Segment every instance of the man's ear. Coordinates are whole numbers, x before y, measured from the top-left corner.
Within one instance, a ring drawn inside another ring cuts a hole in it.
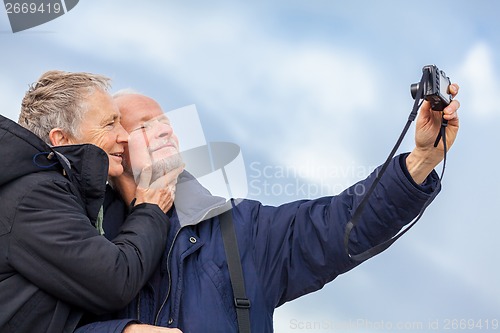
[[[49,137],[50,141],[53,146],[59,146],[72,144],[74,143],[71,137],[66,132],[59,128],[53,128],[49,133]]]

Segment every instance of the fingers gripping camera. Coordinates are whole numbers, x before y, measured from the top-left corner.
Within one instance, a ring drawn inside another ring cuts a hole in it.
[[[424,74],[423,81],[423,94],[422,98],[430,102],[432,110],[437,111],[443,111],[444,108],[449,105],[452,99],[452,96],[449,92],[449,85],[452,83],[443,71],[438,69],[435,65],[426,65],[422,70]],[[410,88],[411,94],[414,100],[420,87],[420,83],[413,83]]]

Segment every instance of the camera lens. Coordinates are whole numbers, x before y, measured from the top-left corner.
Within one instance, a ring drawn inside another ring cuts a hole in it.
[[[413,83],[415,84],[411,84],[410,90],[412,98],[415,99],[419,88],[419,83]]]

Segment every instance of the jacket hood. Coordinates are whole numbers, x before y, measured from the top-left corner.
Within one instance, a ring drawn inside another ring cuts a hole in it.
[[[63,166],[70,181],[78,187],[81,198],[85,205],[87,215],[93,223],[96,221],[100,208],[103,204],[108,173],[108,164],[109,162],[107,154],[100,148],[91,144],[81,144],[79,145],[70,145],[53,147],[53,150],[57,152],[57,156],[62,166]]]
[[[0,162],[0,186],[19,178],[36,172],[51,171],[58,171],[64,174],[79,190],[79,194],[85,205],[87,214],[92,221],[96,220],[99,209],[103,202],[109,161],[106,153],[98,147],[90,144],[51,147],[33,133],[10,119],[0,115],[0,151],[1,155]]]
[[[0,115],[0,150],[1,154],[0,163],[0,186],[5,184],[18,178],[32,173],[50,169],[52,170],[57,169],[57,159],[50,160],[47,158],[52,150],[46,143],[33,133],[11,120]]]

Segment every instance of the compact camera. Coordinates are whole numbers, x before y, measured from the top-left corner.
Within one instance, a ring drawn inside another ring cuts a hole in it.
[[[423,93],[422,98],[430,102],[432,110],[437,111],[442,111],[446,106],[450,104],[452,97],[449,91],[450,80],[443,71],[438,69],[435,65],[428,65],[423,67],[422,71],[424,72],[424,80],[420,82],[423,83]],[[410,88],[411,94],[414,100],[415,99],[421,83],[413,83]]]

